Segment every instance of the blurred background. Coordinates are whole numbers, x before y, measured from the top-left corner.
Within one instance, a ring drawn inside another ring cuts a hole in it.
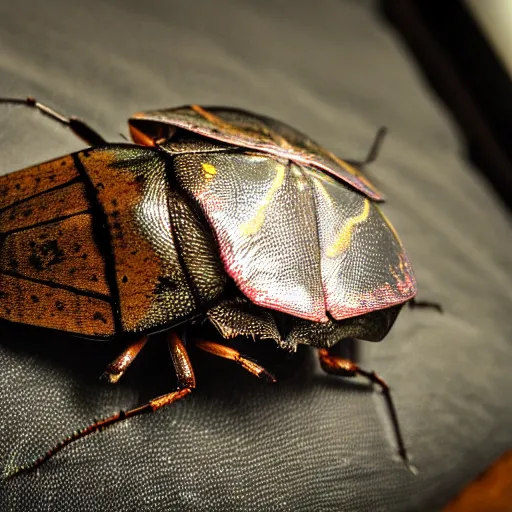
[[[451,0],[447,2],[431,2],[427,0],[383,0],[381,5],[384,15],[395,28],[413,54],[429,83],[449,108],[464,134],[469,156],[491,183],[504,202],[510,207],[512,203],[512,178],[510,133],[512,129],[512,91],[511,87],[512,59],[512,4],[506,0]]]

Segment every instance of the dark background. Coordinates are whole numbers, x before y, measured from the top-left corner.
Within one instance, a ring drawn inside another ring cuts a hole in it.
[[[487,178],[497,194],[508,207],[512,209],[512,147],[510,143],[510,133],[512,129],[512,77],[492,44],[492,36],[503,37],[498,27],[492,26],[485,28],[467,5],[466,0],[450,0],[443,2],[433,2],[429,0],[381,0],[379,4],[383,16],[397,31],[404,44],[413,54],[423,72],[424,77],[446,104],[460,128],[467,156]],[[502,7],[501,15],[506,23],[506,3],[494,2],[488,9]],[[494,34],[486,32],[494,29]]]
[[[0,3],[0,96],[33,96],[63,112],[83,117],[110,141],[123,140],[119,133],[127,133],[125,120],[133,112],[190,103],[231,105],[273,116],[301,129],[344,158],[356,159],[364,156],[378,126],[385,124],[391,129],[379,159],[369,171],[390,202],[383,208],[399,232],[416,272],[421,297],[442,302],[446,311],[442,317],[432,311],[404,311],[384,343],[361,345],[360,364],[377,370],[392,386],[406,441],[420,475],[412,476],[397,458],[382,397],[362,383],[325,376],[311,351],[306,349],[293,358],[276,355],[269,346],[262,356],[279,379],[277,386],[267,385],[226,362],[193,352],[199,389],[189,398],[154,415],[134,419],[71,445],[34,473],[0,484],[0,510],[432,510],[440,507],[512,445],[510,314],[512,295],[510,220],[488,184],[466,159],[465,139],[444,105],[426,83],[408,49],[383,18],[375,2],[320,0],[314,2],[258,1],[137,2],[123,0],[75,2],[33,2]],[[1,325],[0,338],[0,463],[4,470],[31,460],[70,432],[120,408],[128,408],[173,388],[175,381],[164,343],[152,342],[117,387],[96,380],[122,345],[95,343],[67,336]],[[0,110],[0,172],[5,173],[82,148],[84,144],[37,112],[3,106]]]

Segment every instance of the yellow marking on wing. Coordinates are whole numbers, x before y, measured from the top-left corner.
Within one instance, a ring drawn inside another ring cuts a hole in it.
[[[395,267],[391,264],[390,264],[388,268],[389,271],[395,279],[396,282],[399,282],[400,278],[400,277],[396,271]]]
[[[211,164],[207,163],[201,163],[204,173],[205,179],[209,180],[213,179],[217,172],[216,168]]]
[[[257,233],[261,228],[264,222],[266,211],[276,193],[283,184],[285,177],[285,166],[281,164],[276,164],[276,175],[270,188],[258,207],[255,215],[251,220],[243,224],[240,228],[241,234],[244,236],[251,236]]]
[[[349,246],[353,230],[356,225],[366,220],[370,211],[370,201],[365,197],[363,211],[358,215],[349,219],[338,235],[336,241],[327,249],[326,253],[327,257],[335,257],[346,250]]]
[[[334,202],[332,197],[329,193],[325,187],[323,182],[328,182],[326,183],[332,184],[333,180],[326,175],[317,174],[319,175],[309,176],[314,180],[316,189],[320,192],[326,202],[331,206]]]

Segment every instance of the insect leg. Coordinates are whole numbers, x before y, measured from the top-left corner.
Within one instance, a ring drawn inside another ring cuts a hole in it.
[[[189,395],[195,386],[195,379],[193,370],[187,353],[184,344],[174,332],[170,334],[169,345],[179,382],[182,387],[175,391],[150,400],[147,404],[137,407],[127,411],[121,411],[107,418],[97,421],[82,429],[74,432],[69,436],[57,444],[47,452],[30,463],[16,468],[6,477],[10,478],[24,472],[28,472],[37,468],[52,457],[66,446],[75,441],[95,432],[103,430],[116,423],[132,417],[151,412],[154,412],[164,406],[169,405]]]
[[[180,387],[192,389],[196,387],[195,375],[185,346],[183,342],[177,334],[173,331],[169,334],[168,344]]]
[[[118,356],[106,369],[101,377],[113,384],[118,382],[118,381],[145,345],[148,339],[148,336],[142,336],[133,343]]]
[[[387,128],[383,126],[379,128],[376,134],[369,151],[366,157],[360,164],[360,166],[364,166],[369,164],[375,161],[380,151],[382,144],[387,133]]]
[[[87,124],[76,117],[66,117],[47,106],[38,102],[38,101],[33,98],[29,97],[25,99],[7,98],[0,98],[0,104],[5,104],[22,105],[35,108],[45,115],[65,126],[69,127],[76,135],[89,145],[102,145],[106,143],[105,139]]]
[[[383,141],[387,133],[387,127],[380,127],[377,132],[372,143],[367,155],[365,159],[361,161],[349,160],[345,160],[350,164],[356,167],[361,170],[364,167],[376,160],[381,149]]]
[[[443,308],[441,304],[436,302],[426,301],[419,301],[414,298],[408,301],[408,305],[410,309],[427,309],[425,308],[433,309],[437,310],[440,313],[444,313]]]
[[[129,123],[130,134],[133,140],[137,144],[139,144],[144,146],[153,147],[157,145],[156,141],[150,136],[146,134],[132,123]]]
[[[261,378],[263,378],[271,382],[276,382],[276,378],[264,368],[256,363],[244,357],[237,351],[231,348],[214,342],[206,341],[198,341],[194,343],[200,349],[220,357],[228,359],[235,362],[251,373]]]
[[[359,375],[366,377],[373,384],[378,385],[381,389],[386,401],[390,415],[398,448],[398,452],[401,458],[409,469],[413,472],[415,471],[409,462],[408,456],[403,437],[401,431],[395,406],[391,396],[390,389],[387,383],[373,371],[370,372],[363,369],[353,361],[332,355],[327,349],[319,349],[319,357],[322,368],[326,373],[349,377]]]

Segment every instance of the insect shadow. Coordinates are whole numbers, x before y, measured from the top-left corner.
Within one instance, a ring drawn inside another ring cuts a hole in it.
[[[282,350],[270,339],[257,343],[245,338],[232,339],[232,346],[250,359],[261,362],[277,377],[277,385],[268,385],[226,360],[214,358],[191,346],[191,355],[201,382],[200,388],[193,394],[200,397],[202,389],[209,389],[208,395],[217,393],[235,385],[238,391],[253,392],[259,388],[268,387],[271,394],[280,394],[292,389],[297,392],[299,388],[307,388],[312,384],[366,393],[371,391],[371,386],[364,382],[358,382],[326,374],[320,370],[316,352],[307,347],[300,346],[296,353],[288,353]],[[60,332],[23,325],[14,325],[7,322],[0,322],[2,333],[1,346],[13,354],[38,360],[38,366],[51,368],[64,378],[72,377],[80,385],[109,389],[111,385],[100,380],[104,370],[127,344],[126,340],[117,340],[105,342],[87,339]],[[165,340],[159,335],[152,337],[148,348],[134,362],[116,388],[129,390],[138,396],[141,401],[175,388],[177,380]],[[350,339],[340,345],[340,355],[357,355],[356,344]],[[210,337],[211,331],[206,328],[204,333]],[[114,402],[111,407],[117,408]]]

